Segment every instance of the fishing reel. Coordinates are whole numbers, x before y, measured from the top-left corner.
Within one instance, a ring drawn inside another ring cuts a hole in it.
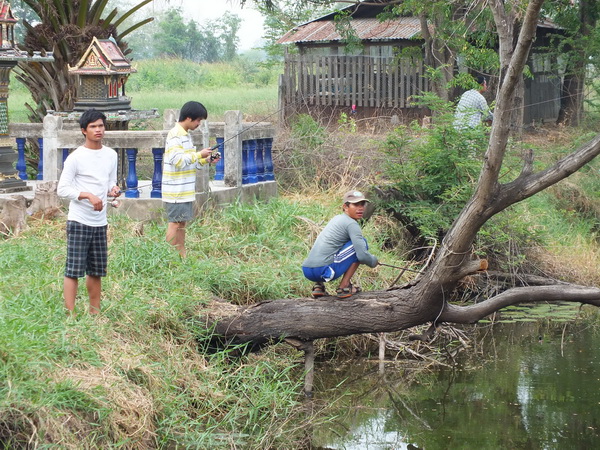
[[[219,151],[215,150],[213,150],[209,156],[208,160],[209,160],[210,164],[221,157],[221,153]]]
[[[118,208],[121,204],[121,202],[114,197],[113,200],[108,202],[113,208]],[[122,191],[119,187],[119,189],[117,192],[117,196],[121,194],[122,192]]]

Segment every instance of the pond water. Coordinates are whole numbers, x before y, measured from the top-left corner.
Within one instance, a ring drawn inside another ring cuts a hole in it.
[[[467,329],[470,333],[479,335],[479,345],[463,353],[461,361],[449,367],[418,370],[403,363],[386,363],[382,374],[377,361],[362,360],[343,365],[317,364],[314,404],[327,404],[327,420],[310,431],[313,448],[342,449],[587,449],[600,448],[600,329],[589,322],[563,320],[482,324]]]

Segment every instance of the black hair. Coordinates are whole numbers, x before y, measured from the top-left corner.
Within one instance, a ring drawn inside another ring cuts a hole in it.
[[[182,107],[180,111],[179,122],[182,122],[189,118],[192,120],[202,119],[206,119],[208,115],[206,108],[200,103],[195,101],[190,101],[185,103]]]
[[[86,110],[80,117],[79,120],[80,127],[86,131],[88,125],[98,120],[98,119],[102,119],[104,125],[106,128],[106,116],[102,112],[95,109]]]
[[[482,75],[479,75],[475,77],[476,81],[479,85],[481,85],[485,84],[487,80],[485,79],[487,78]]]

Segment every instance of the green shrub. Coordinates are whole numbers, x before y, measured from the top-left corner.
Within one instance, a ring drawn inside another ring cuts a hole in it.
[[[297,139],[305,151],[311,151],[315,150],[325,142],[326,134],[325,128],[318,123],[313,117],[307,114],[299,114],[292,120],[291,127],[293,137]]]
[[[486,137],[484,128],[460,131],[453,129],[451,115],[437,116],[435,123],[431,129],[422,129],[415,122],[411,127],[403,126],[397,128],[387,136],[383,149],[386,155],[383,174],[387,189],[395,193],[383,202],[383,206],[391,210],[412,230],[415,237],[438,236],[446,231],[472,194],[481,166],[482,156],[486,147]]]

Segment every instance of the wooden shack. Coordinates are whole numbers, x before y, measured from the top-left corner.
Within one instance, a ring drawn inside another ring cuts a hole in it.
[[[130,74],[136,72],[113,39],[98,39],[94,37],[90,45],[78,62],[74,67],[69,66],[69,73],[78,77],[77,90],[77,97],[74,103],[74,111],[82,111],[92,108],[104,111],[126,111],[131,109],[131,99],[125,96],[125,84]]]
[[[425,74],[420,20],[416,17],[398,17],[382,21],[378,17],[387,3],[373,4],[355,4],[344,9],[352,15],[350,24],[362,45],[359,51],[349,52],[343,37],[336,28],[335,12],[295,27],[278,40],[279,44],[295,47],[296,52],[286,51],[284,73],[280,80],[280,105],[283,119],[297,113],[308,113],[327,117],[336,116],[341,112],[353,112],[358,117],[397,116],[403,121],[428,115],[429,111],[414,105],[413,100],[415,96],[430,90],[429,81]],[[548,34],[557,30],[550,22],[542,21],[538,28],[538,35],[529,63],[534,78],[526,80],[524,123],[530,123],[556,119],[560,106],[561,78],[556,71],[556,63],[541,49],[548,44]],[[404,54],[417,52],[417,57],[397,57],[402,50]],[[467,69],[456,66],[456,72]],[[405,52],[412,47],[415,52]]]

